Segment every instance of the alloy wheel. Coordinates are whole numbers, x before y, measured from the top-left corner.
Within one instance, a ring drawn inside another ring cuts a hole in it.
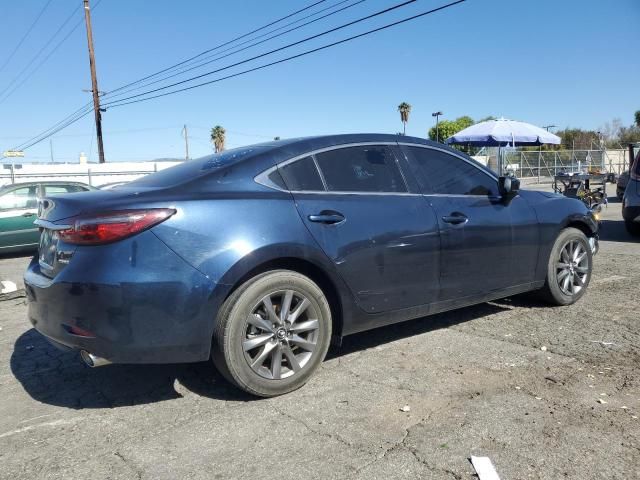
[[[264,378],[276,380],[287,378],[302,370],[312,357],[316,349],[319,335],[319,323],[317,313],[308,298],[299,291],[290,290],[272,292],[262,298],[254,307],[246,320],[245,331],[242,340],[242,346],[245,358],[253,371]]]
[[[556,265],[556,275],[557,283],[560,289],[565,295],[572,296],[577,294],[583,289],[587,282],[589,273],[589,257],[585,248],[581,242],[575,240],[571,240],[564,245],[560,252],[560,256]]]

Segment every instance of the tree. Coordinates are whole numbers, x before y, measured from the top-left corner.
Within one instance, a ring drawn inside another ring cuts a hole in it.
[[[600,147],[600,133],[592,130],[585,130],[578,128],[564,128],[566,129],[557,131],[556,133],[561,139],[562,148],[567,149],[587,150]]]
[[[474,124],[474,120],[468,116],[463,116],[453,120],[443,120],[438,123],[438,132],[436,132],[436,127],[429,128],[428,135],[431,140],[436,141],[437,135],[442,140],[444,140],[458,132]]]
[[[401,120],[403,124],[403,135],[407,134],[406,133],[406,123],[408,122],[410,113],[411,111],[411,105],[405,102],[403,102],[398,106],[398,110],[400,113]]]
[[[211,134],[210,138],[214,146],[215,152],[218,153],[224,151],[225,147],[226,135],[226,130],[222,126],[218,125],[211,129]]]
[[[637,110],[634,115],[635,119],[635,122],[636,126],[640,128],[640,110]]]

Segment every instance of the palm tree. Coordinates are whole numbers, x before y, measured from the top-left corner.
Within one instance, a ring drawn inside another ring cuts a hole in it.
[[[403,135],[407,134],[406,133],[406,123],[408,122],[410,113],[411,111],[411,105],[405,102],[403,102],[398,106],[398,110],[400,113],[401,120],[403,124]]]
[[[215,153],[221,152],[225,149],[226,131],[222,126],[218,125],[211,129],[211,135],[210,137],[215,149]]]

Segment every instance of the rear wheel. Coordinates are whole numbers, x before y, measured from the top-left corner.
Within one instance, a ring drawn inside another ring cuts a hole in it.
[[[567,228],[561,232],[553,246],[548,263],[547,275],[545,284],[541,291],[543,299],[554,305],[569,305],[574,303],[583,296],[590,281],[592,270],[592,252],[587,238],[583,232],[574,228]]]
[[[625,226],[627,231],[633,236],[640,237],[640,223],[635,222],[631,221],[625,221]]]
[[[224,303],[218,314],[212,348],[214,362],[219,371],[230,381],[251,394],[266,397],[284,394],[303,386],[318,368],[326,355],[331,337],[331,313],[327,300],[321,289],[310,279],[296,272],[284,270],[277,270],[254,277],[237,289]]]

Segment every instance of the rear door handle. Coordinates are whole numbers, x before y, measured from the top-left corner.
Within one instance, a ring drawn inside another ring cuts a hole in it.
[[[443,216],[442,219],[445,223],[455,224],[453,225],[463,224],[467,223],[469,219],[466,215],[459,213],[455,212],[450,215]]]
[[[331,224],[336,224],[341,222],[345,220],[345,216],[337,212],[321,212],[321,213],[313,215],[308,216],[309,221],[318,223]]]

